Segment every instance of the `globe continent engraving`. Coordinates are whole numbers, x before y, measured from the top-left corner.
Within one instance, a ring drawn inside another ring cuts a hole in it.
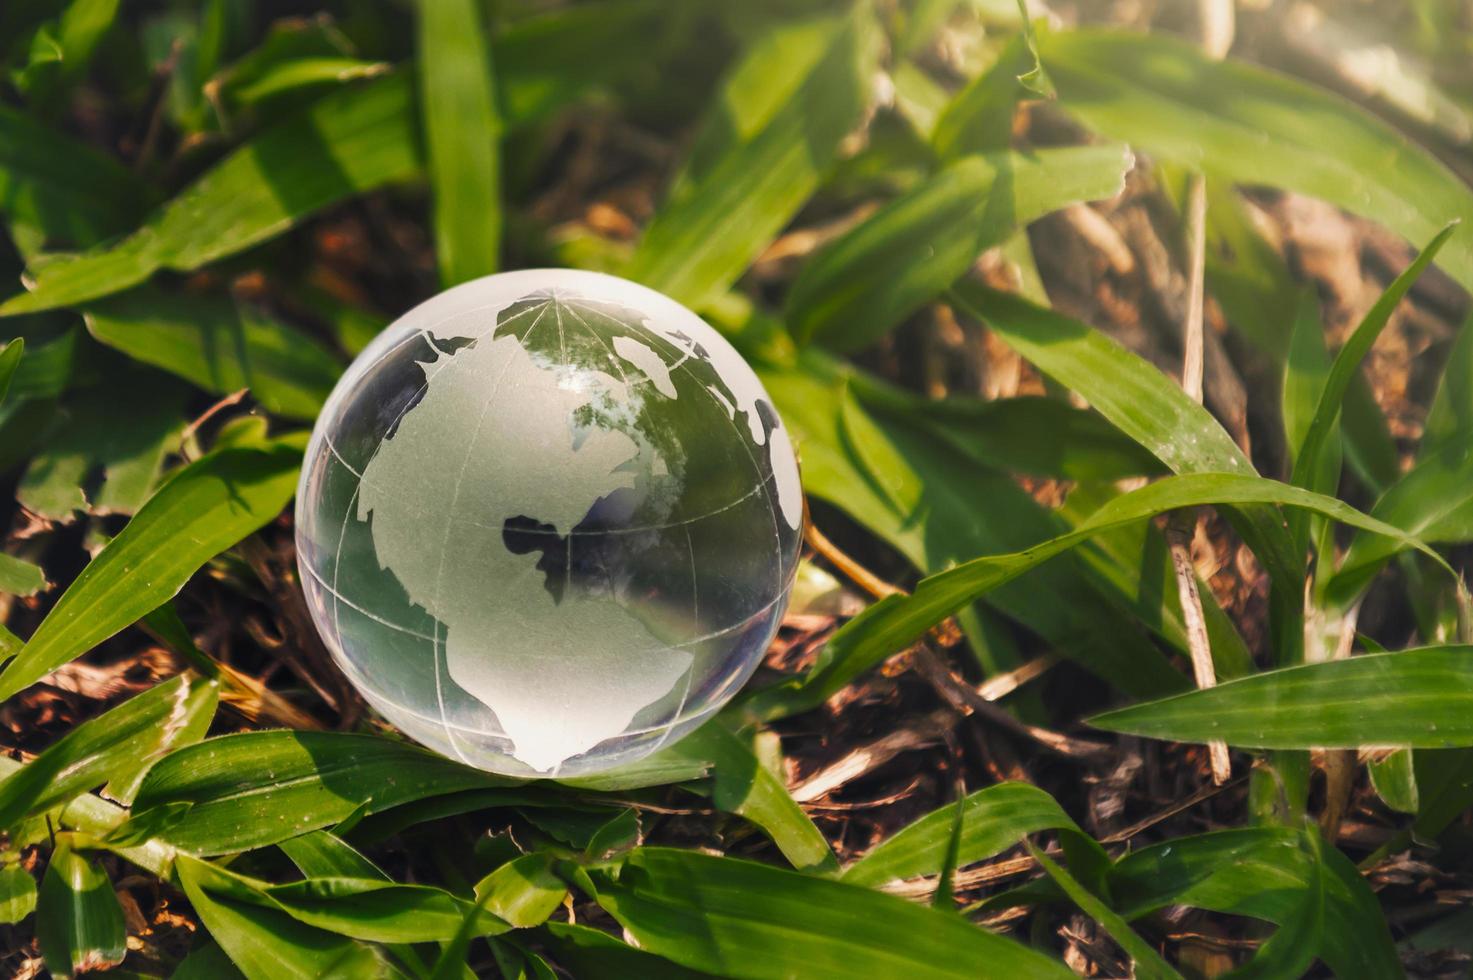
[[[718,709],[751,674],[777,627],[796,566],[801,520],[801,491],[791,442],[754,373],[718,333],[667,297],[614,277],[563,270],[534,270],[493,276],[449,290],[405,315],[360,355],[328,400],[309,446],[297,505],[298,553],[308,605],[330,651],[370,704],[413,738],[475,766],[509,774],[575,776],[634,761],[693,729]]]

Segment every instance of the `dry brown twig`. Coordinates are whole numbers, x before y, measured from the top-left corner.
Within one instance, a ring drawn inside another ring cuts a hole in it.
[[[1186,204],[1186,226],[1190,280],[1186,318],[1184,323],[1182,385],[1187,395],[1201,405],[1203,396],[1206,188],[1204,176],[1196,172],[1189,177]],[[1167,533],[1196,685],[1204,689],[1216,685],[1215,670],[1190,547],[1196,529],[1196,510],[1184,509],[1174,513],[1168,524]],[[1218,0],[1200,0],[1199,7],[1204,46],[1212,57],[1222,58],[1232,43],[1232,5]],[[1226,742],[1217,739],[1208,744],[1213,783],[1221,786],[1231,778],[1231,765]]]

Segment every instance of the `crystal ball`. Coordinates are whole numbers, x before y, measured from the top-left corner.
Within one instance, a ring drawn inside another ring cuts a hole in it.
[[[635,283],[596,273],[549,268],[496,274],[444,291],[396,320],[357,357],[333,390],[311,435],[297,497],[296,538],[300,576],[313,619],[337,664],[373,707],[410,737],[453,759],[507,775],[573,777],[632,762],[684,736],[719,709],[753,672],[779,625],[797,566],[803,501],[792,442],[755,373],[725,339],[680,303]]]

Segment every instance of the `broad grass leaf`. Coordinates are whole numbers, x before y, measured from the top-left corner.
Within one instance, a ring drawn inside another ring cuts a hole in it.
[[[502,865],[477,883],[475,890],[478,905],[514,928],[527,928],[541,925],[562,903],[567,894],[567,885],[552,871],[553,859],[549,854],[536,852],[523,855]]]
[[[963,310],[986,321],[988,327],[1044,373],[1085,398],[1093,408],[1178,474],[1209,472],[1248,474],[1256,472],[1245,454],[1210,414],[1160,371],[1103,334],[1078,321],[964,278],[951,291],[952,300]],[[1279,655],[1293,661],[1303,641],[1298,621],[1302,611],[1303,555],[1294,550],[1292,538],[1276,513],[1258,507],[1237,511],[1234,522],[1272,578],[1271,612],[1278,625]]]
[[[1473,317],[1464,323],[1451,350],[1429,413],[1416,464],[1387,489],[1371,510],[1372,515],[1435,543],[1458,543],[1473,538],[1473,418]],[[1354,601],[1365,589],[1386,561],[1401,550],[1398,546],[1363,535],[1355,537],[1328,588],[1329,595],[1344,606]]]
[[[171,753],[149,770],[134,801],[133,820],[147,820],[150,812],[181,804],[186,808],[163,826],[157,836],[182,850],[205,856],[253,849],[338,823],[362,806],[364,814],[374,814],[408,802],[467,790],[515,786],[521,783],[472,769],[404,742],[372,736],[341,733],[262,731],[216,737]]]
[[[962,826],[956,864],[960,867],[994,856],[1022,841],[1027,835],[1045,830],[1062,830],[1080,833],[1077,826],[1048,793],[1025,783],[1004,783],[973,792],[960,801],[939,808],[899,830],[844,870],[842,878],[846,883],[879,886],[891,881],[939,873],[943,866],[948,839],[957,814],[961,811]]]
[[[33,231],[21,236],[29,246],[89,246],[109,236],[131,229],[147,210],[155,197],[147,184],[120,163],[9,106],[0,106],[0,199],[5,202],[0,210],[12,225]]]
[[[1350,380],[1359,370],[1360,364],[1388,322],[1391,314],[1423,272],[1448,243],[1457,227],[1454,223],[1443,228],[1381,295],[1337,354],[1326,377],[1318,402],[1295,456],[1292,481],[1294,485],[1327,492],[1334,488],[1316,484],[1316,477],[1322,474],[1321,458],[1332,435]]]
[[[29,509],[59,523],[71,522],[80,511],[95,514],[132,514],[146,500],[157,484],[167,453],[177,447],[187,390],[171,380],[140,369],[112,373],[99,384],[70,394],[22,476],[15,497]]]
[[[1030,842],[1027,842],[1028,851],[1043,870],[1078,907],[1103,927],[1106,931],[1132,959],[1132,975],[1143,980],[1181,980],[1181,975],[1166,962],[1155,949],[1132,929],[1128,922],[1099,897],[1084,887],[1067,871]]]
[[[9,392],[12,380],[21,361],[25,347],[24,337],[17,337],[4,345],[0,350],[0,403],[3,403]]]
[[[446,287],[498,271],[502,224],[500,148],[501,126],[482,5],[470,0],[420,0],[414,5],[418,15],[418,82],[420,111],[430,181],[436,257],[442,285]]]
[[[544,926],[545,942],[558,963],[583,980],[625,980],[630,977],[639,977],[648,980],[703,980],[713,975],[687,968],[649,952],[627,944],[602,931],[581,925],[551,921]]]
[[[1230,182],[1277,187],[1316,197],[1379,222],[1413,242],[1431,240],[1451,219],[1473,219],[1473,191],[1447,167],[1363,108],[1320,88],[1241,61],[1213,61],[1194,44],[1164,36],[1082,30],[1054,32],[1040,38],[1041,56],[1053,75],[1061,106],[1099,132]],[[1466,237],[1449,245],[1440,264],[1467,288],[1473,288],[1473,241]]]
[[[671,17],[668,5],[658,0],[610,0],[596,5],[571,5],[520,18],[498,31],[493,38],[495,82],[503,125],[509,133],[544,120],[553,113],[595,89],[618,84],[632,73],[650,67],[652,38],[660,38]]]
[[[113,245],[50,262],[36,271],[34,288],[0,305],[0,316],[79,304],[137,285],[159,270],[190,271],[275,236],[323,208],[344,198],[416,175],[420,170],[418,141],[414,131],[408,79],[390,75],[334,93],[264,131],[221,161],[156,213],[136,232]]]
[[[699,306],[731,285],[809,199],[838,157],[840,142],[859,119],[868,101],[875,56],[875,29],[867,9],[861,6],[848,15],[827,19],[818,32],[803,24],[803,46],[813,45],[813,67],[793,90],[771,94],[753,91],[746,83],[753,74],[738,63],[711,112],[718,118],[732,120],[731,139],[710,138],[721,148],[677,180],[668,199],[649,224],[624,274],[692,306]],[[744,131],[744,120],[761,119],[760,125]],[[748,57],[770,57],[765,45]],[[762,108],[755,110],[745,103],[761,98]],[[719,131],[720,125],[707,122],[707,132]]]
[[[1029,46],[1022,36],[1017,36],[1005,46],[992,66],[975,77],[955,95],[942,111],[932,134],[932,145],[939,159],[948,163],[971,154],[993,153],[1007,149],[1011,142],[1013,119],[1017,105],[1025,91],[1018,78],[1036,58],[1030,53]]]
[[[1376,897],[1352,863],[1334,847],[1321,848],[1318,872],[1310,866],[1314,858],[1303,846],[1303,831],[1286,828],[1248,828],[1173,839],[1141,849],[1121,859],[1111,874],[1110,885],[1116,909],[1129,920],[1177,904],[1285,924],[1302,914],[1306,893],[1316,872],[1321,876],[1324,900],[1324,930],[1315,953],[1337,976],[1352,980],[1373,980],[1404,975]]]
[[[1070,971],[1028,947],[993,934],[953,914],[927,908],[869,889],[742,860],[664,848],[641,848],[616,865],[587,870],[600,905],[619,922],[641,948],[696,970],[757,980],[788,977],[845,978],[861,975],[924,978],[961,977],[1069,977]]]
[[[48,112],[61,103],[71,87],[83,78],[99,44],[113,26],[121,0],[70,0],[55,21],[41,25],[37,32],[39,43],[33,42],[31,60],[12,74],[12,82],[34,108]]]
[[[509,930],[506,922],[439,887],[399,884],[377,878],[311,877],[285,884],[275,884],[248,877],[210,863],[183,856],[179,860],[180,869],[188,865],[198,885],[210,893],[277,910],[302,923],[324,931],[366,941],[396,943],[451,941],[467,917],[475,912],[475,935],[498,934]]]
[[[837,861],[826,839],[789,794],[785,786],[759,761],[749,744],[717,718],[682,740],[713,764],[711,800],[719,809],[744,816],[767,832],[784,856],[798,870],[821,873],[838,872]]]
[[[1302,976],[1310,969],[1324,941],[1326,906],[1326,871],[1321,857],[1325,846],[1316,830],[1310,830],[1301,837],[1308,858],[1305,872],[1306,884],[1297,909],[1281,920],[1279,929],[1263,943],[1248,962],[1224,975],[1230,980],[1275,980],[1276,978]]]
[[[335,834],[326,830],[318,830],[282,841],[278,846],[305,877],[348,877],[362,879],[375,879],[386,882],[390,880],[383,871]]]
[[[122,773],[138,771],[191,735],[198,739],[201,719],[207,726],[218,701],[218,684],[184,673],[150,689],[104,713],[79,724],[12,775],[0,782],[0,827],[10,828],[25,817],[47,810]]]
[[[1237,332],[1277,364],[1284,365],[1294,330],[1289,314],[1298,308],[1303,287],[1293,278],[1282,256],[1271,246],[1254,225],[1245,200],[1236,189],[1220,179],[1208,179],[1207,184],[1208,203],[1206,273],[1207,288]],[[1400,475],[1399,457],[1382,413],[1363,374],[1356,374],[1346,392],[1342,418],[1346,455],[1355,472],[1373,489],[1381,490]],[[1179,189],[1178,202],[1184,195],[1186,173],[1178,167],[1167,167],[1175,172],[1166,181],[1167,188]]]
[[[1415,775],[1414,757],[1411,748],[1403,748],[1393,751],[1382,760],[1369,762],[1367,766],[1368,775],[1377,794],[1388,807],[1401,812],[1416,814],[1420,808],[1418,787]]]
[[[223,396],[248,387],[253,398],[270,413],[289,418],[313,420],[343,368],[336,357],[307,336],[251,306],[223,297],[180,294],[145,287],[86,306],[83,317],[92,337],[136,360],[161,368],[209,392]]]
[[[106,969],[121,962],[126,953],[126,932],[122,908],[110,880],[92,859],[77,852],[68,838],[60,838],[52,854],[38,893],[36,908],[36,937],[48,969],[55,978],[69,978],[83,972]]]
[[[1000,244],[1032,220],[1072,203],[1111,197],[1119,193],[1133,157],[1122,145],[1106,145],[1039,150],[1029,154],[1001,153],[961,158],[828,245],[806,263],[789,294],[787,320],[796,339],[845,350],[866,348],[917,309],[945,291],[987,248]]]
[[[181,854],[176,865],[177,877],[194,910],[211,935],[248,980],[318,980],[325,977],[381,977],[397,975],[372,947],[302,923],[276,909],[208,891],[204,885],[212,879],[212,866]]]
[[[805,490],[843,509],[900,552],[923,572],[937,571],[981,554],[1025,548],[1067,530],[1065,523],[1036,503],[1006,472],[957,452],[952,441],[933,434],[923,416],[872,413],[857,397],[865,390],[846,374],[833,375],[818,354],[809,351],[801,362],[804,370],[763,369],[759,372],[802,452]],[[989,597],[990,604],[1048,640],[1051,644],[1101,676],[1134,689],[1165,693],[1179,688],[1181,678],[1122,607],[1125,597],[1112,595],[1109,585],[1067,560],[1014,587],[1002,589]],[[989,671],[1009,669],[1017,663],[990,660],[978,640],[980,624],[967,609],[959,619]],[[980,497],[988,501],[986,509],[975,506]]]
[[[0,595],[10,595],[20,597],[29,597],[45,589],[48,584],[44,571],[40,566],[12,555],[0,553]]]
[[[1410,541],[1415,539],[1334,499],[1263,478],[1231,473],[1201,473],[1167,478],[1112,500],[1071,531],[1021,552],[977,558],[923,579],[911,596],[892,596],[873,604],[834,634],[807,675],[750,693],[742,705],[751,717],[769,718],[816,706],[880,661],[921,638],[927,630],[958,609],[1030,569],[1086,541],[1096,533],[1140,521],[1176,508],[1209,504],[1242,506],[1246,504],[1281,505],[1303,508],[1350,525]],[[1423,543],[1414,545],[1441,562]]]
[[[18,924],[35,910],[37,899],[37,888],[35,880],[30,873],[18,863],[9,863],[0,868],[0,923],[8,925]]]
[[[1201,742],[1219,738],[1237,746],[1294,749],[1402,745],[1423,748],[1473,747],[1473,646],[1438,646],[1296,666],[1234,680],[1216,687],[1113,711],[1090,719],[1098,727],[1152,737]]]
[[[1093,408],[1177,473],[1206,472],[1251,474],[1255,472],[1248,458],[1205,408],[1191,399],[1166,375],[1101,332],[1071,318],[969,280],[961,280],[951,294],[961,308],[979,317],[1017,352],[1061,384],[1083,396]]]
[[[301,451],[277,444],[269,449],[228,449],[205,457],[175,473],[70,585],[17,656],[0,673],[0,700],[6,699],[136,621],[176,594],[201,565],[276,517],[295,489]]]

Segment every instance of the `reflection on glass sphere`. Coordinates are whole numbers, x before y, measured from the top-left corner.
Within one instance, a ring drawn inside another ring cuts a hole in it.
[[[312,616],[337,662],[373,706],[408,735],[454,759],[503,774],[576,776],[630,762],[678,739],[712,715],[753,672],[780,621],[797,562],[803,506],[792,444],[755,375],[728,343],[690,311],[656,292],[611,276],[566,270],[532,270],[491,276],[449,290],[400,317],[359,356],[337,385],[314,429],[296,502],[298,561]]]

